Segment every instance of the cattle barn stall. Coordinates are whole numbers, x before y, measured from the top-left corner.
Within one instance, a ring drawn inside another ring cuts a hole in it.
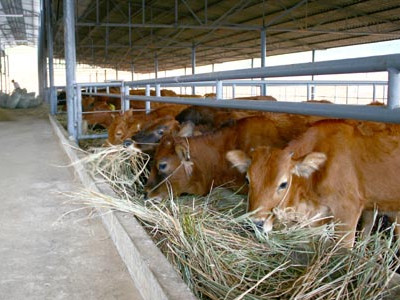
[[[314,0],[250,1],[206,0],[201,1],[177,0],[63,0],[0,0],[0,7],[4,14],[0,31],[3,46],[30,45],[38,44],[38,70],[40,94],[51,104],[51,113],[55,114],[57,110],[56,87],[54,83],[54,59],[64,59],[66,70],[66,90],[68,109],[68,134],[72,140],[96,137],[82,135],[82,95],[104,95],[121,98],[122,110],[129,110],[130,99],[146,100],[146,110],[151,109],[151,102],[161,102],[244,109],[312,115],[329,116],[400,123],[399,107],[400,103],[400,54],[278,66],[266,67],[266,56],[305,51],[315,51],[335,47],[399,39],[400,35],[400,2],[396,0],[340,0],[336,1]],[[260,87],[261,94],[265,95],[269,79],[290,76],[354,73],[383,71],[388,73],[388,84],[387,107],[382,107],[284,102],[246,101],[223,99],[222,88],[227,85],[243,84],[243,80],[250,79]],[[76,82],[76,63],[140,73],[155,73],[155,79],[96,83]],[[214,86],[216,90],[216,100],[186,98],[160,97],[161,87],[171,87],[191,86],[194,94],[196,86]],[[261,67],[248,69],[196,74],[197,66],[261,57]],[[157,78],[158,71],[182,68],[192,67],[192,75],[163,78]],[[122,90],[120,95],[101,94],[96,89],[118,87]],[[146,88],[146,96],[130,96],[128,91],[133,88]],[[115,222],[113,214],[101,211],[106,223]],[[72,144],[57,127],[57,133],[64,144]],[[150,250],[144,265],[148,265],[155,256]],[[131,248],[125,247],[125,257],[132,257]],[[146,287],[151,292],[158,293],[157,286]],[[150,88],[156,89],[156,96],[150,96]],[[146,244],[145,237],[139,236],[140,244]],[[142,266],[133,265],[134,270],[140,272]],[[83,168],[76,162],[80,177]],[[71,146],[68,154],[75,157]],[[191,299],[176,296],[174,299]],[[157,271],[163,267],[156,265]],[[126,228],[134,227],[130,223]]]
[[[386,1],[296,1],[292,0],[282,1],[188,1],[184,0],[166,1],[153,1],[83,0],[77,1],[43,0],[41,10],[41,29],[39,35],[39,61],[43,62],[39,67],[40,88],[42,95],[49,88],[53,114],[56,110],[53,63],[54,58],[66,59],[68,117],[68,132],[77,139],[77,110],[74,105],[79,97],[74,91],[77,87],[75,77],[75,64],[80,63],[126,71],[145,73],[163,70],[191,67],[194,75],[123,83],[123,87],[151,86],[157,89],[163,84],[192,83],[200,82],[215,85],[217,90],[217,98],[221,98],[221,88],[225,80],[360,72],[389,71],[388,108],[363,109],[338,105],[334,108],[321,105],[290,103],[259,103],[255,104],[227,101],[213,101],[186,99],[179,99],[180,103],[267,110],[309,114],[321,113],[326,115],[394,122],[399,122],[396,109],[399,104],[399,57],[395,55],[390,56],[329,62],[319,62],[297,65],[265,68],[265,56],[304,51],[314,51],[334,47],[397,39],[400,35],[399,17],[400,3],[394,0]],[[261,68],[195,75],[197,66],[251,58],[261,58]],[[161,101],[160,97],[142,98],[151,101]],[[165,102],[177,103],[177,99],[163,98]],[[265,94],[265,84],[260,91]],[[122,94],[122,102],[128,98]]]

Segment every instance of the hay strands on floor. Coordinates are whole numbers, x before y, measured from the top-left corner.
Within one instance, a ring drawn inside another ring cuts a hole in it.
[[[138,218],[146,228],[157,244],[197,297],[201,299],[298,299],[306,300],[323,299],[380,299],[388,293],[388,287],[394,271],[400,266],[400,262],[397,256],[400,246],[399,241],[394,239],[393,227],[379,231],[355,243],[353,250],[344,250],[334,235],[333,224],[316,227],[311,227],[312,220],[305,220],[293,225],[290,219],[287,225],[283,217],[277,229],[267,235],[258,231],[245,213],[245,202],[243,197],[234,194],[228,195],[218,188],[205,197],[190,197],[172,198],[158,205],[144,201],[140,194],[140,188],[133,189],[133,194],[124,187],[118,187],[121,197],[115,198],[101,194],[87,191],[71,196],[78,202],[93,207],[105,207],[130,213]],[[116,153],[125,149],[116,148],[94,152],[88,161],[94,165],[97,173],[102,175],[103,180],[109,180],[112,187],[136,184],[141,187],[140,173],[125,170],[131,163],[132,153]],[[143,156],[141,156],[139,166],[133,169],[144,173]],[[115,159],[114,155],[121,157],[126,166],[120,167],[120,159]]]

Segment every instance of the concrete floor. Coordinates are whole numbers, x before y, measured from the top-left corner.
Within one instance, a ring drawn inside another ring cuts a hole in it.
[[[128,273],[113,244],[99,219],[88,219],[88,210],[78,211],[62,216],[78,207],[66,202],[67,198],[63,192],[79,191],[81,187],[74,178],[72,171],[66,167],[68,160],[55,138],[47,116],[47,109],[36,109],[7,111],[13,120],[1,121],[6,119],[0,113],[0,299],[142,299],[132,282]]]

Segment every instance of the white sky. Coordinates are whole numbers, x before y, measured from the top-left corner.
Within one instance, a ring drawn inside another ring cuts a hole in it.
[[[38,91],[37,50],[35,47],[21,46],[7,49],[5,53],[9,56],[10,76],[5,84],[3,75],[2,87],[5,91],[5,85],[12,89],[11,80],[16,80],[21,86],[29,91]],[[333,48],[326,50],[319,50],[315,52],[315,61],[329,60],[370,56],[392,54],[400,53],[400,40],[391,41],[353,46]],[[305,52],[267,57],[266,62],[267,66],[311,62],[312,56],[310,51]],[[366,80],[387,80],[387,73],[367,73],[365,74],[350,74],[340,75],[340,79],[337,75],[316,76],[315,79]],[[96,81],[96,72],[98,81],[104,81],[104,69],[86,67],[82,70],[78,69],[77,78],[77,82],[83,82]],[[251,67],[251,60],[238,61],[220,64],[215,64],[214,69],[216,71],[249,68]],[[55,85],[65,85],[65,69],[55,68]],[[159,72],[159,77],[161,77],[185,74],[185,69],[176,70],[164,72],[164,71]],[[131,80],[131,72],[118,72],[118,79]],[[212,72],[211,66],[196,67],[196,73]],[[107,80],[112,80],[117,79],[115,70],[107,69]],[[135,74],[135,79],[154,78],[154,73],[150,74]],[[260,67],[260,59],[254,59],[254,67]],[[191,74],[191,69],[187,69],[187,74]]]

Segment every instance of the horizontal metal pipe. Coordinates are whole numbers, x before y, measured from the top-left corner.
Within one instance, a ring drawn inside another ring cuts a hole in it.
[[[352,73],[375,72],[386,71],[390,68],[400,69],[400,54],[368,57],[309,63],[305,63],[288,65],[276,66],[260,68],[255,68],[209,73],[161,78],[156,79],[140,80],[133,82],[126,82],[127,85],[135,85],[133,86],[148,84],[152,85],[157,84],[189,82],[241,79],[269,77],[267,78],[275,77],[296,76],[319,75]]]
[[[210,30],[215,29],[238,30],[254,30],[258,31],[262,29],[262,26],[258,26],[254,25],[255,26],[243,25],[197,25],[181,24],[177,25],[173,24],[157,24],[145,23],[143,24],[139,23],[135,24],[123,23],[106,23],[84,22],[77,22],[76,25],[82,27],[97,27],[95,26],[104,27],[124,27],[129,28],[127,27],[138,28],[161,28],[184,29],[189,29]]]
[[[122,112],[122,110],[121,110],[109,110],[105,111],[86,111],[82,112],[82,116],[83,115],[87,114],[88,115],[92,114],[105,113]]]
[[[211,30],[215,29],[236,30],[240,30],[259,31],[263,30],[263,26],[253,25],[244,25],[240,24],[234,25],[204,25],[174,24],[169,24],[139,23],[135,24],[125,23],[107,23],[85,22],[77,22],[76,25],[83,27],[93,27],[97,26],[104,27],[119,27],[146,28],[162,28],[185,29]],[[269,27],[265,29],[268,32],[289,32],[308,33],[331,34],[353,36],[367,35],[370,36],[379,36],[394,37],[398,38],[398,33],[383,32],[361,31],[346,31],[324,30],[305,29],[291,28],[277,28]]]
[[[82,95],[97,96],[101,96],[115,98],[121,98],[121,95],[120,94],[104,93],[96,93],[82,92]]]
[[[313,115],[338,118],[364,120],[394,123],[400,123],[400,109],[391,109],[383,107],[356,105],[323,104],[317,103],[276,102],[275,101],[237,100],[232,99],[219,101],[200,98],[184,98],[162,97],[155,97],[135,96],[135,100],[142,100],[167,103],[184,104],[225,108],[265,111],[309,115]],[[131,95],[129,98],[132,99]]]
[[[78,140],[89,139],[95,139],[104,138],[108,138],[108,134],[93,134],[91,135],[83,135],[79,136]]]
[[[366,85],[364,86],[373,85],[386,85],[389,83],[386,81],[317,81],[305,80],[297,81],[285,80],[281,81],[275,80],[266,81],[256,80],[227,80],[222,82],[224,86],[230,86],[234,85],[241,86],[258,86],[264,84],[272,86],[282,86],[305,85],[309,84],[316,85]],[[192,83],[168,83],[163,85],[163,87],[170,87],[191,86],[194,84]],[[196,82],[195,85],[198,86],[216,86],[214,81],[209,82]]]
[[[118,82],[95,83],[91,82],[83,83],[79,83],[80,86],[84,88],[87,87],[118,87],[122,86],[122,82],[120,81],[116,81]],[[62,87],[61,85],[60,87]]]

